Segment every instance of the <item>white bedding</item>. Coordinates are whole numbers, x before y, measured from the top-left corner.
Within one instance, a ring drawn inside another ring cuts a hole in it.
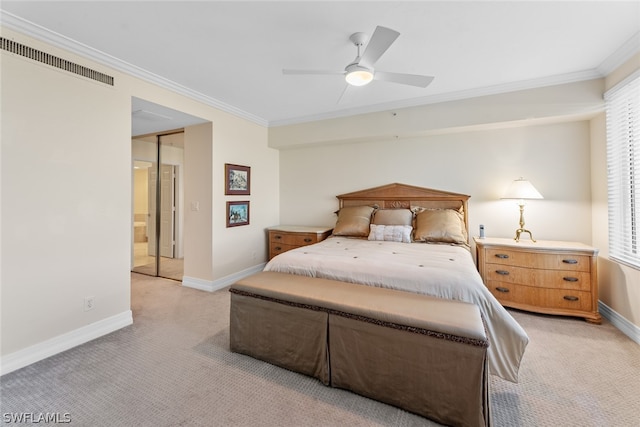
[[[273,258],[263,270],[330,279],[373,286],[396,289],[444,298],[474,303],[480,308],[487,326],[490,343],[489,352],[489,364],[490,372],[512,382],[517,382],[519,365],[529,339],[523,329],[492,295],[483,283],[468,249],[460,246],[419,243],[404,243],[336,237],[331,237],[319,243],[288,251]]]

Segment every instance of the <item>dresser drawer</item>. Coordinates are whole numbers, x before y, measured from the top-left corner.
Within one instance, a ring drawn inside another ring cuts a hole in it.
[[[486,253],[487,258],[486,262],[494,264],[499,264],[538,269],[568,270],[577,271],[590,272],[591,257],[586,255],[562,254],[548,253],[528,252],[496,248],[487,248]]]
[[[591,292],[586,291],[537,288],[521,285],[512,284],[503,282],[489,281],[488,287],[492,294],[504,305],[518,308],[534,306],[535,307],[544,307],[547,309],[566,309],[584,311],[589,311],[593,310],[592,303],[592,296]]]
[[[270,259],[279,254],[295,248],[300,247],[295,245],[290,245],[277,242],[270,245],[270,253],[269,255]]]
[[[502,264],[486,264],[486,277],[488,280],[497,281],[514,284],[524,284],[528,286],[545,288],[568,289],[590,291],[591,287],[591,277],[590,273],[586,272],[566,270],[552,270],[532,269]]]
[[[320,241],[317,234],[309,233],[302,234],[300,233],[291,234],[289,233],[281,233],[273,232],[270,237],[270,241],[276,244],[281,244],[299,246],[303,246],[311,244]]]

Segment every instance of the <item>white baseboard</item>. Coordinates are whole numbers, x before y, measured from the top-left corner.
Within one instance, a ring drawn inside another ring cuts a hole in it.
[[[183,286],[201,290],[211,292],[216,291],[230,285],[243,278],[262,271],[267,263],[263,263],[249,268],[225,277],[212,281],[205,280],[186,276],[183,276],[182,282]]]
[[[215,291],[213,281],[206,280],[187,276],[183,276],[182,281],[182,286],[196,289],[211,292]]]
[[[61,335],[7,355],[0,358],[0,375],[6,374],[82,344],[132,324],[133,321],[131,309],[121,313]]]
[[[640,327],[635,325],[615,311],[601,301],[598,301],[599,311],[603,317],[610,321],[613,325],[635,342],[640,344]]]

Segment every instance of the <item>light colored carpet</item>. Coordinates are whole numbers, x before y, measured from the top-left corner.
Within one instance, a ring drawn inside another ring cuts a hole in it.
[[[132,274],[132,293],[133,325],[2,377],[0,381],[2,424],[7,413],[69,413],[72,426],[431,426],[438,425],[414,414],[347,392],[325,386],[316,380],[228,351],[229,294],[226,289],[210,293],[182,287],[174,281]],[[491,377],[493,422],[498,426],[635,426],[640,418],[640,347],[608,323],[593,326],[581,320],[512,312],[531,338],[521,369],[519,385]]]

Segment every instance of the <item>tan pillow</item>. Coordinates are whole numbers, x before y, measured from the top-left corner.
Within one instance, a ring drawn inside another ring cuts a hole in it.
[[[375,212],[373,217],[372,224],[381,225],[412,225],[413,213],[408,209],[380,209]]]
[[[369,234],[369,229],[372,213],[374,212],[375,208],[368,206],[351,206],[341,208],[338,212],[338,216],[336,224],[333,231],[333,235],[338,236],[367,237]]]
[[[414,240],[418,241],[442,243],[446,243],[467,244],[467,234],[463,215],[458,211],[451,209],[426,209],[416,213]]]

